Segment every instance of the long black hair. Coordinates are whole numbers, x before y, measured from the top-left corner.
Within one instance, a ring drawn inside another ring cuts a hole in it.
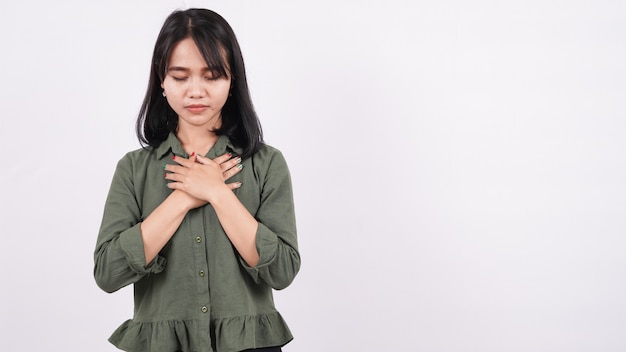
[[[162,94],[161,84],[164,80],[172,50],[183,39],[192,38],[199,49],[214,77],[231,76],[231,92],[222,110],[222,126],[214,131],[217,135],[227,135],[234,145],[243,149],[241,156],[246,158],[257,152],[263,143],[262,129],[251,100],[247,82],[242,54],[234,32],[225,19],[215,12],[205,9],[176,10],[167,17],[155,43],[147,91],[136,122],[136,133],[141,145],[155,147],[159,145],[167,138],[169,133],[175,131],[178,125],[178,117]]]

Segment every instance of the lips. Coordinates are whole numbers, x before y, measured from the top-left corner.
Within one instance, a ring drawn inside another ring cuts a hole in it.
[[[186,105],[185,107],[187,110],[193,113],[200,113],[206,110],[208,107],[207,105],[197,104]]]

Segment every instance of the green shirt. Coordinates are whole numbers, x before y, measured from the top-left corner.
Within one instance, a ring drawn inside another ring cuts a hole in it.
[[[175,234],[151,264],[146,267],[140,224],[172,191],[166,185],[163,166],[172,162],[172,155],[188,157],[175,135],[171,134],[158,148],[140,149],[126,154],[118,163],[106,202],[103,218],[96,245],[94,275],[97,283],[104,291],[111,292],[134,283],[134,317],[121,325],[108,340],[118,348],[128,351],[217,351],[222,352],[283,345],[291,340],[292,336],[286,324],[274,306],[271,289],[283,289],[291,283],[300,268],[300,257],[298,252],[294,208],[290,175],[282,154],[275,148],[265,145],[255,154],[242,162],[243,169],[226,182],[242,182],[242,186],[234,191],[242,203],[259,223],[256,235],[256,245],[260,258],[257,267],[248,266],[233,247],[220,224],[211,204],[189,211]],[[222,135],[206,156],[214,158],[227,152],[238,154],[242,151],[230,143],[228,137]]]

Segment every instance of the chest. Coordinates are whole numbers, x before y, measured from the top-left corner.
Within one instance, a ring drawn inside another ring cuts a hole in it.
[[[164,163],[174,163],[167,160],[163,163],[151,163],[139,170],[135,170],[133,179],[135,200],[140,208],[142,220],[152,213],[173,191],[167,187],[169,181],[164,178]],[[259,208],[263,183],[263,181],[247,160],[243,160],[243,169],[226,181],[226,183],[241,182],[242,186],[240,188],[233,190],[235,194],[248,211],[254,216]],[[209,203],[203,207],[203,212],[212,212],[212,208]]]

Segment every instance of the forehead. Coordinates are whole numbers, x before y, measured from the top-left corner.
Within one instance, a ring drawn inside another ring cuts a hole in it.
[[[203,53],[194,40],[190,36],[175,44],[170,54],[167,70],[172,67],[180,67],[209,69],[215,73],[226,74],[230,71],[230,65],[228,61],[228,55],[226,50],[220,44],[219,49],[211,50],[208,45],[202,46]]]
[[[169,60],[169,66],[190,67],[207,67],[207,64],[198,47],[195,43],[192,38],[185,38],[176,44],[172,50]]]

